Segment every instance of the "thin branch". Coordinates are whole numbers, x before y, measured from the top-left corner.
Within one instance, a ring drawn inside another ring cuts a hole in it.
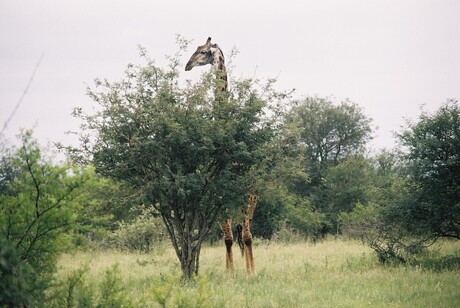
[[[3,127],[0,133],[0,135],[3,134],[9,123],[19,108],[31,85],[39,66],[41,62],[44,57],[45,53],[43,53],[40,57],[34,69],[26,87],[23,92],[23,93],[18,101],[15,106],[15,107],[12,112],[8,118],[5,122]]]
[[[40,218],[39,207],[40,193],[41,193],[40,189],[40,185],[41,185],[37,180],[33,172],[31,163],[28,156],[26,147],[24,144],[24,148],[26,155],[25,159],[27,166],[28,171],[33,181],[35,190],[36,191],[35,206],[35,217],[33,220],[25,230],[22,236],[15,247],[19,248],[27,235],[31,229]]]

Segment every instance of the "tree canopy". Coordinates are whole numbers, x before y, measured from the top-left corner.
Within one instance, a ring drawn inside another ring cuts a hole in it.
[[[245,201],[255,182],[253,169],[265,158],[266,144],[272,139],[277,120],[267,116],[268,109],[281,97],[270,86],[262,87],[253,80],[235,80],[227,99],[215,99],[210,90],[210,73],[203,75],[201,80],[195,84],[187,83],[183,88],[178,81],[180,68],[178,58],[173,58],[169,69],[158,68],[144,53],[147,65],[139,67],[130,66],[126,72],[125,79],[120,82],[97,81],[95,89],[88,90],[89,96],[100,106],[99,111],[93,114],[86,114],[80,109],[75,113],[84,120],[83,133],[95,138],[82,138],[89,142],[84,144],[98,173],[128,183],[135,191],[141,201],[152,205],[163,220],[181,264],[184,276],[188,277],[199,269],[199,256],[201,245],[216,220],[224,215],[235,212]]]
[[[408,205],[406,218],[408,225],[418,232],[427,233],[433,233],[434,236],[460,238],[460,107],[457,100],[450,100],[444,104],[433,114],[422,112],[417,122],[409,122],[406,129],[397,135],[405,151],[404,157],[409,163],[409,172],[412,184],[416,193],[414,202]]]

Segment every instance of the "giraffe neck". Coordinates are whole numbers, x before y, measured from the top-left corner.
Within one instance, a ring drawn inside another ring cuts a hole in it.
[[[217,77],[222,81],[216,86],[219,87],[215,90],[219,90],[221,92],[227,92],[228,88],[228,78],[225,64],[225,60],[224,55],[221,49],[216,45],[217,46],[210,49],[212,50],[213,58],[212,64],[215,68],[217,73]]]

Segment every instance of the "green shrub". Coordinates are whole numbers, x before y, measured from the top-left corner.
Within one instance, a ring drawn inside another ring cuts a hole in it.
[[[96,286],[87,282],[86,275],[88,271],[88,266],[76,269],[66,276],[57,281],[53,287],[49,290],[50,296],[49,306],[54,307],[132,307],[131,299],[127,296],[118,265],[117,264],[105,270],[104,274],[100,282]]]
[[[5,240],[0,240],[0,307],[13,307],[28,306],[32,300],[30,294],[31,281],[35,280],[33,269],[29,265],[21,261],[17,252],[12,242]]]
[[[207,307],[211,306],[209,301],[212,296],[212,291],[209,287],[206,276],[196,277],[188,281],[181,280],[172,276],[168,277],[162,277],[153,287],[153,293],[155,301],[162,307]]]
[[[131,222],[120,222],[118,225],[118,229],[109,235],[108,240],[110,246],[122,250],[146,252],[150,252],[156,248],[165,238],[164,232],[164,228],[160,219],[156,217],[147,209],[143,209],[141,214]]]

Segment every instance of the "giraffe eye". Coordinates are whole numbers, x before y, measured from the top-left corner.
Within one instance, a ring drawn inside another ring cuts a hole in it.
[[[201,54],[205,55],[206,53],[207,55],[207,51],[201,51]]]

